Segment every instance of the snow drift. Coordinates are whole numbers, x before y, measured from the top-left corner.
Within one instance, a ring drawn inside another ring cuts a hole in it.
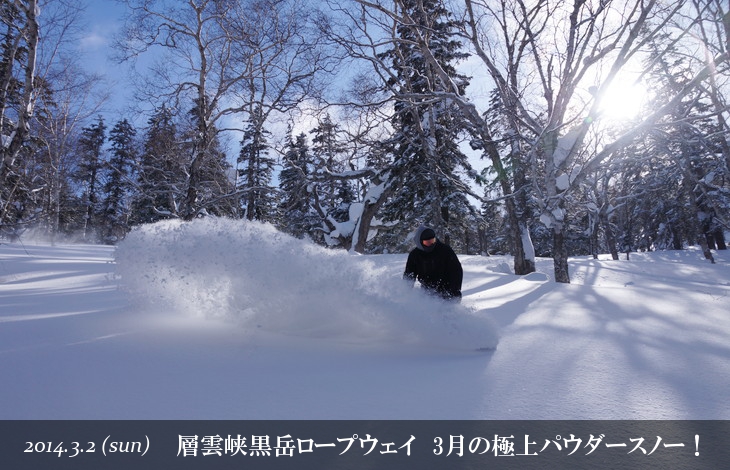
[[[427,295],[378,266],[366,257],[349,254],[341,250],[329,250],[279,232],[272,226],[254,222],[213,218],[205,218],[189,223],[167,221],[144,226],[134,231],[118,246],[116,254],[117,268],[125,287],[137,300],[139,308],[159,311],[161,305],[168,311],[235,322],[247,333],[260,331],[348,342],[393,342],[449,348],[495,347],[497,342],[496,327],[486,318],[460,304],[449,303]]]

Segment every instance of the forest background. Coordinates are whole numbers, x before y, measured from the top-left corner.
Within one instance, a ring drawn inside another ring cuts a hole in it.
[[[282,231],[327,246],[363,253],[402,253],[410,248],[409,234],[420,224],[430,224],[458,253],[511,254],[516,275],[534,272],[536,256],[553,257],[556,282],[570,282],[567,256],[681,248],[698,243],[710,262],[713,249],[724,249],[730,216],[730,149],[727,100],[730,57],[730,14],[723,0],[498,0],[309,1],[305,0],[118,0],[126,15],[111,53],[129,74],[115,89],[105,77],[85,67],[76,47],[84,32],[82,6],[71,0],[2,0],[0,83],[0,232],[11,241],[30,234],[50,239],[115,244],[137,225],[173,218],[187,220],[213,215],[269,222]],[[127,99],[123,113],[107,112],[111,97]]]

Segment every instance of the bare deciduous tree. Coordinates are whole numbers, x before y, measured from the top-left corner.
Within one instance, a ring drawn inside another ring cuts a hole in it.
[[[9,5],[4,11],[3,23],[6,28],[4,42],[2,46],[3,62],[0,78],[0,149],[0,227],[5,225],[8,212],[13,202],[19,179],[13,177],[12,173],[18,158],[30,132],[30,125],[33,115],[36,96],[36,61],[39,43],[38,0],[17,1]]]
[[[670,2],[644,1],[595,2],[583,0],[568,2],[545,2],[464,0],[463,14],[466,26],[462,35],[470,42],[486,73],[494,82],[510,125],[505,135],[493,136],[472,103],[453,89],[445,98],[457,101],[487,142],[494,138],[509,139],[511,156],[518,156],[532,178],[529,189],[534,194],[542,212],[541,220],[552,230],[556,282],[569,282],[565,234],[567,225],[565,206],[567,199],[588,174],[617,151],[624,147],[670,112],[688,92],[707,80],[720,64],[728,62],[727,52],[723,52],[707,62],[685,86],[636,126],[617,137],[606,141],[600,151],[590,155],[582,151],[586,134],[599,117],[607,91],[632,62],[636,62],[648,40],[668,27],[687,4],[684,0]],[[425,43],[421,43],[425,57],[433,57]],[[516,193],[523,189],[514,178]],[[493,154],[494,164],[500,165],[497,155]]]
[[[294,14],[304,8],[299,0],[255,0],[248,2],[233,2],[226,0],[177,1],[173,0],[148,1],[125,0],[130,12],[125,32],[117,44],[122,59],[128,59],[153,49],[160,53],[151,74],[145,77],[139,98],[151,102],[170,102],[176,110],[191,102],[195,103],[197,129],[189,159],[187,193],[181,213],[183,218],[190,219],[206,209],[208,203],[199,188],[205,156],[220,131],[233,129],[231,122],[237,118],[239,132],[245,116],[259,106],[268,112],[290,109],[310,91],[312,73],[321,66],[297,21],[305,17]],[[238,196],[235,191],[227,195],[216,195],[215,199]]]

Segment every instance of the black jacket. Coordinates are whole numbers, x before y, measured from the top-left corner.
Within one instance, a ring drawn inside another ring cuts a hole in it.
[[[463,276],[463,270],[456,254],[449,246],[437,240],[432,251],[426,251],[420,243],[420,230],[416,233],[417,247],[411,251],[408,257],[403,278],[414,282],[418,280],[425,289],[432,291],[447,299],[460,299]]]

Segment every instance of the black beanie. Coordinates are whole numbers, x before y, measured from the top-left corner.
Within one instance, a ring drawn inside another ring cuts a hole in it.
[[[427,228],[421,233],[420,238],[421,241],[426,240],[432,239],[436,237],[435,231],[429,228]]]

